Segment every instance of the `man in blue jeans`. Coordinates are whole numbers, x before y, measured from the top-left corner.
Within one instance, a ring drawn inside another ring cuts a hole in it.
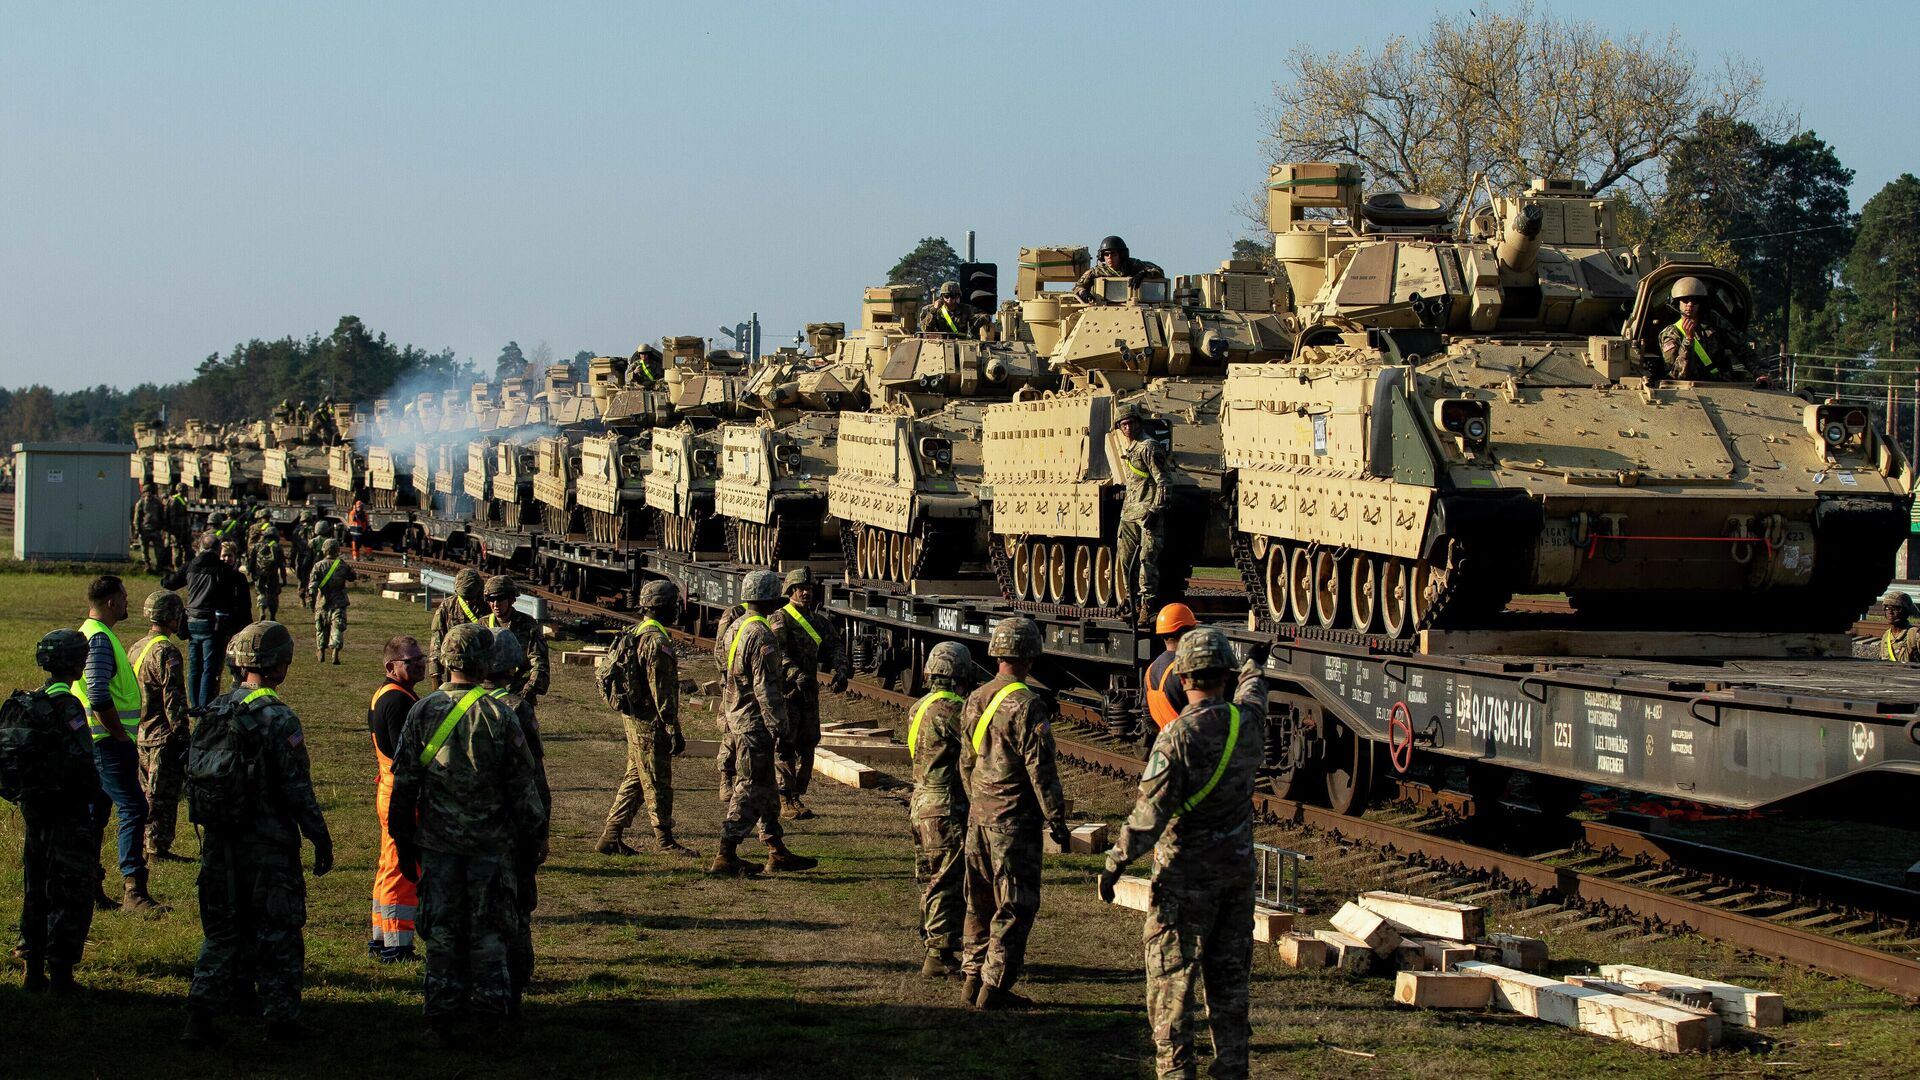
[[[225,661],[220,648],[220,603],[224,595],[225,567],[219,556],[218,544],[209,531],[196,538],[196,554],[178,574],[162,579],[162,587],[173,589],[184,588],[186,593],[188,642],[188,698],[190,707],[198,711],[219,694],[220,675]]]
[[[73,685],[83,700],[101,784],[119,820],[118,835],[119,869],[125,880],[123,911],[159,915],[169,910],[150,896],[143,838],[149,809],[141,784],[136,736],[141,712],[141,692],[133,668],[112,627],[128,616],[128,596],[120,577],[105,574],[93,580],[87,591],[89,614],[78,628],[89,644],[83,677]],[[94,812],[97,831],[103,835],[110,806],[101,803]]]

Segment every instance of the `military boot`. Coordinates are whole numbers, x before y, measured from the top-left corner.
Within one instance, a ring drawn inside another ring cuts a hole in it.
[[[622,830],[607,825],[598,841],[595,850],[602,855],[615,856],[636,856],[638,852],[622,841]]]
[[[967,975],[963,983],[962,996],[962,1004],[970,1008],[974,1006],[983,985],[981,979],[976,975]]]
[[[93,903],[96,910],[103,911],[116,910],[121,906],[121,902],[114,899],[104,890],[104,871],[100,871],[96,879],[96,888]]]
[[[31,993],[38,993],[46,991],[48,987],[48,982],[43,962],[38,956],[30,956],[26,958],[26,970],[22,985],[24,990]]]
[[[125,912],[147,915],[162,915],[171,911],[170,907],[156,901],[147,890],[148,871],[140,870],[126,876],[124,896],[120,906]]]
[[[960,973],[960,963],[954,950],[928,950],[920,972],[923,978],[946,978]]]
[[[815,816],[813,811],[804,804],[798,796],[783,796],[784,816],[791,820],[810,820]]]
[[[690,857],[697,857],[697,852],[677,842],[670,828],[656,828],[655,833],[655,846],[660,852]]]
[[[1026,1009],[1035,1005],[1032,1000],[1004,989],[984,983],[982,989],[975,1003],[975,1008],[982,1011],[993,1011]]]
[[[335,646],[333,653],[332,663],[337,666],[342,663],[343,646]]]
[[[720,843],[720,849],[709,869],[709,874],[722,875],[751,875],[757,873],[759,868],[752,864],[740,859],[737,852],[739,841],[723,837]]]
[[[47,968],[49,989],[56,997],[72,994],[79,990],[73,975],[73,965],[69,963],[52,963]]]
[[[210,1011],[200,1007],[190,1007],[186,1024],[178,1038],[180,1042],[192,1046],[202,1046],[211,1041],[214,1033],[213,1017]]]
[[[814,869],[819,864],[816,859],[795,855],[789,851],[781,840],[775,839],[767,842],[769,852],[764,868],[769,871],[802,871]]]
[[[327,651],[324,645],[316,644],[316,663],[325,663],[327,658]]]

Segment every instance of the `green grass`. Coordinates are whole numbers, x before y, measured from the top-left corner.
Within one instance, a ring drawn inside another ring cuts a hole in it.
[[[1106,1077],[1151,1074],[1137,916],[1102,907],[1091,895],[1092,857],[1050,859],[1025,990],[1048,1005],[1032,1015],[974,1015],[957,1008],[956,983],[919,980],[916,898],[901,790],[853,791],[822,780],[812,801],[821,817],[789,828],[791,847],[824,860],[816,873],[740,883],[707,879],[699,862],[651,855],[618,862],[590,852],[624,759],[618,724],[592,694],[590,668],[557,665],[554,695],[542,707],[557,803],[553,858],[543,873],[535,930],[538,970],[516,1047],[485,1043],[436,1055],[419,1048],[419,968],[373,965],[363,954],[376,835],[364,703],[378,679],[378,644],[393,632],[424,632],[423,612],[357,592],[345,667],[315,667],[306,650],[311,630],[296,602],[285,614],[302,648],[283,696],[302,714],[340,865],[327,879],[309,880],[307,1017],[324,1038],[291,1053],[263,1042],[256,1021],[223,1020],[224,1044],[196,1055],[175,1044],[198,937],[191,866],[158,866],[153,890],[177,911],[151,922],[116,913],[98,916],[80,978],[89,993],[75,1002],[25,996],[10,973],[0,988],[0,1076],[347,1076],[444,1070],[470,1076]],[[1753,962],[1693,940],[1615,941],[1575,933],[1554,938],[1559,973],[1618,958],[1724,976],[1785,991],[1795,1019],[1772,1044],[1744,1045],[1701,1058],[1672,1059],[1510,1017],[1409,1012],[1389,1005],[1391,980],[1290,972],[1261,955],[1252,990],[1257,1076],[1498,1077],[1768,1075],[1894,1076],[1906,1073],[1920,1024],[1890,996]],[[46,629],[78,623],[84,578],[55,573],[9,576],[0,628],[0,687],[38,685],[30,646]],[[710,761],[683,759],[676,764],[681,839],[711,856],[720,815]],[[1067,778],[1078,818],[1118,820],[1130,798],[1123,782],[1074,773]],[[19,903],[19,818],[0,808],[0,906],[10,920]],[[1310,897],[1324,911],[1366,882],[1315,876]],[[880,705],[829,698],[829,714],[898,722]],[[689,737],[712,737],[712,713],[689,707]],[[705,659],[689,661],[689,677],[712,678]],[[1378,1055],[1369,1060],[1336,1053],[1331,1045]],[[152,579],[131,585],[136,606]]]

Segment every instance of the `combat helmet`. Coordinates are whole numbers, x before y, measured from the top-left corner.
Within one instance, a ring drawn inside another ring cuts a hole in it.
[[[923,673],[929,677],[944,677],[956,680],[978,679],[981,669],[973,660],[966,647],[957,642],[948,641],[937,644],[929,651]]]
[[[1144,414],[1136,404],[1129,403],[1122,406],[1115,411],[1112,427],[1117,429],[1121,424],[1131,420],[1144,423]]]
[[[1890,592],[1884,597],[1882,602],[1884,607],[1892,612],[1912,616],[1916,610],[1912,599],[1906,592],[1896,590]]]
[[[1688,299],[1703,300],[1710,298],[1711,294],[1705,282],[1700,278],[1692,276],[1679,278],[1674,284],[1670,293],[1671,300],[1677,304],[1679,301]]]
[[[1097,256],[1103,256],[1111,252],[1123,258],[1129,257],[1129,250],[1125,240],[1116,235],[1108,235],[1102,239],[1098,247]]]
[[[82,670],[87,661],[88,641],[78,630],[63,628],[49,632],[40,639],[36,646],[35,655],[37,666],[50,673]]]
[[[815,585],[815,579],[810,569],[803,566],[787,571],[782,580],[783,594],[797,587],[806,587]]]
[[[294,642],[290,631],[283,625],[274,621],[262,620],[246,626],[234,636],[227,648],[227,659],[234,666],[243,670],[266,671],[291,662],[294,657]]]
[[[638,597],[638,607],[644,611],[670,611],[677,608],[679,599],[678,589],[674,582],[663,579],[656,579],[647,582],[642,588]]]
[[[520,591],[516,580],[511,575],[502,573],[486,578],[484,590],[484,598],[489,601],[499,598],[512,599],[517,597]]]
[[[186,615],[184,602],[177,593],[165,589],[152,592],[144,600],[142,610],[144,617],[154,624],[167,625],[175,624]]]
[[[481,675],[487,671],[492,660],[493,636],[487,628],[474,623],[464,623],[451,628],[441,640],[438,659],[445,668],[473,675]]]
[[[750,572],[742,582],[742,602],[773,601],[781,599],[783,595],[779,576],[767,569]]]
[[[509,629],[502,628],[492,632],[492,644],[490,656],[490,669],[493,676],[511,675],[526,665],[526,651],[516,634]]]
[[[948,281],[941,286],[938,294],[940,298],[957,300],[960,296],[960,291],[958,282]]]
[[[1213,670],[1232,670],[1236,664],[1233,648],[1224,632],[1214,627],[1197,627],[1182,637],[1178,645],[1173,665],[1175,673],[1184,675]]]
[[[1042,651],[1042,637],[1039,627],[1031,618],[1024,616],[1012,616],[995,623],[990,633],[987,652],[990,656],[1001,659],[1030,660],[1039,657]]]
[[[468,600],[483,598],[484,580],[478,570],[463,567],[455,576],[453,586],[455,594]]]
[[[334,523],[329,519],[320,519],[314,525],[313,530],[314,536],[322,538],[331,537],[334,533]]]
[[[340,545],[337,538],[327,537],[324,542],[321,549],[323,557],[331,558],[337,556],[340,549]]]

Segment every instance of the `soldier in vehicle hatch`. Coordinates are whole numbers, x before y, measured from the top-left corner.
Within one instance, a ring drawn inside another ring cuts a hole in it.
[[[1104,238],[1100,244],[1094,265],[1079,278],[1072,290],[1073,295],[1087,303],[1101,302],[1093,291],[1093,283],[1100,278],[1126,278],[1136,284],[1149,277],[1165,277],[1164,271],[1158,265],[1142,260],[1132,259],[1124,239],[1111,235]]]
[[[1730,381],[1753,370],[1749,351],[1731,326],[1713,309],[1710,290],[1701,278],[1682,277],[1672,288],[1671,298],[1680,318],[1662,329],[1659,337],[1664,377],[1684,381]]]
[[[941,286],[937,299],[920,314],[919,331],[923,334],[944,334],[956,337],[972,337],[977,324],[983,319],[972,306],[963,300],[957,282],[947,282]]]

